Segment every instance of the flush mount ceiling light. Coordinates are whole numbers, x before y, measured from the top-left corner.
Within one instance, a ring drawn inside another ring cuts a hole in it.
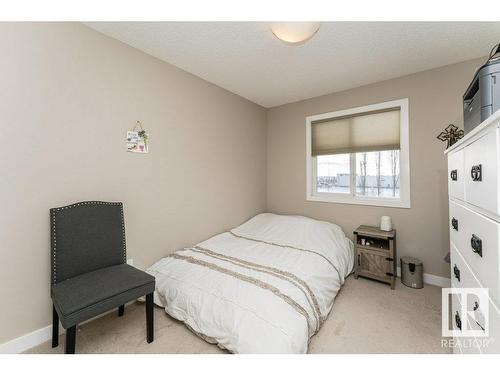
[[[275,22],[277,23],[272,23],[271,28],[272,33],[279,39],[284,42],[288,44],[295,45],[299,45],[304,43],[313,37],[317,32],[320,26],[320,22]]]

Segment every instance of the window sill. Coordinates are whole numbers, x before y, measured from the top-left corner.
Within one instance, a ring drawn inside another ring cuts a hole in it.
[[[307,201],[311,201],[329,203],[351,204],[356,205],[377,206],[381,207],[404,208],[408,209],[411,208],[409,199],[405,199],[399,198],[400,199],[382,198],[374,198],[354,197],[350,195],[343,196],[342,194],[328,193],[319,194],[315,194],[313,195],[309,194],[305,197]]]

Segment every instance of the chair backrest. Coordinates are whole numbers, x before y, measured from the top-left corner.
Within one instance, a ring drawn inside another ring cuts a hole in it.
[[[109,266],[126,263],[126,253],[125,232],[123,212],[123,206],[121,202],[86,201],[77,203],[67,206],[50,209],[51,245],[51,283],[54,284],[75,276]]]

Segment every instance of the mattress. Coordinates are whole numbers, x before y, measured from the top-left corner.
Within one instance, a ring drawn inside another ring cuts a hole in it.
[[[181,321],[202,338],[234,353],[306,353],[310,339],[321,327],[331,310],[336,296],[353,266],[353,245],[338,225],[300,216],[288,216],[266,213],[255,216],[245,223],[229,231],[215,236],[192,247],[176,251],[155,263],[146,271],[156,278],[155,303],[165,308],[166,313]]]

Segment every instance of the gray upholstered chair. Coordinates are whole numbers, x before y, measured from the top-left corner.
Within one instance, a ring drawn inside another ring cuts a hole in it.
[[[66,330],[66,353],[74,353],[77,324],[117,307],[119,316],[123,316],[125,303],[146,295],[147,343],[153,342],[153,294],[155,287],[154,277],[127,264],[124,221],[122,203],[91,201],[50,209],[51,231],[51,295],[53,303],[53,324],[52,347],[58,347],[59,319]]]

